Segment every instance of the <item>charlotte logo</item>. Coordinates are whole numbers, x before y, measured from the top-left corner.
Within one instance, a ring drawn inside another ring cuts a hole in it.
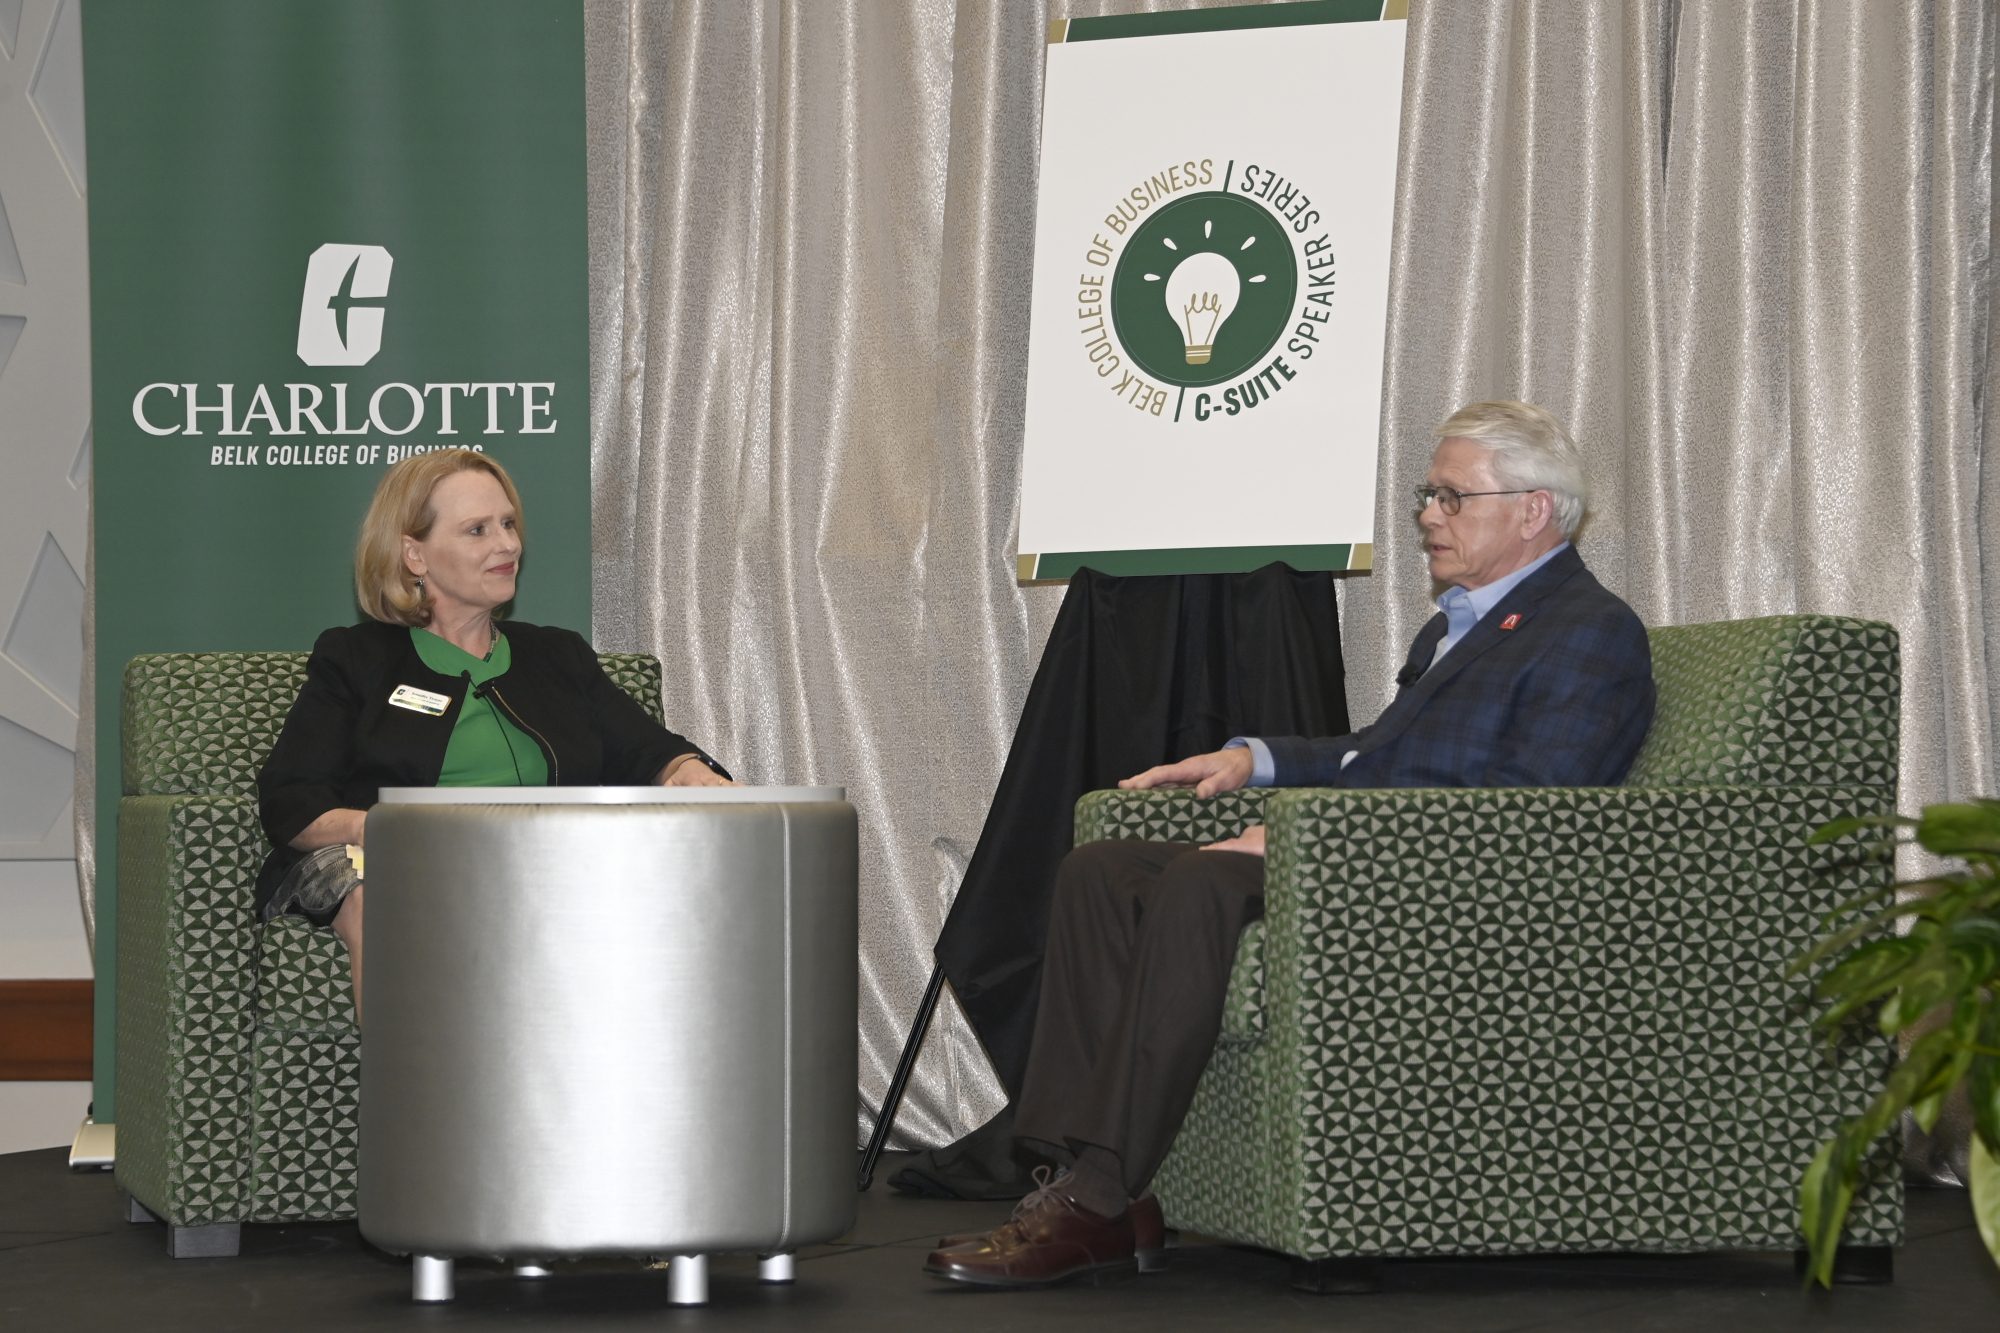
[[[1236,415],[1270,400],[1295,378],[1320,344],[1331,313],[1335,264],[1330,235],[1315,231],[1321,215],[1301,188],[1265,165],[1203,158],[1175,164],[1120,195],[1086,248],[1077,306],[1085,356],[1096,377],[1140,412],[1195,423]]]
[[[459,444],[481,450],[489,437],[550,435],[556,433],[555,381],[401,378],[422,373],[425,348],[407,345],[397,348],[379,382],[360,384],[309,374],[285,383],[254,383],[227,372],[207,382],[157,381],[139,386],[130,401],[133,425],[150,437],[222,437],[209,450],[211,466],[311,465],[392,463],[412,453]],[[308,256],[295,351],[311,367],[365,366],[380,354],[393,258],[382,246],[325,243]],[[272,314],[289,307],[291,284],[274,280],[267,291]],[[415,434],[422,442],[388,443]]]
[[[393,257],[381,246],[326,243],[313,252],[308,263],[298,329],[297,354],[309,366],[359,366],[367,364],[380,350]]]

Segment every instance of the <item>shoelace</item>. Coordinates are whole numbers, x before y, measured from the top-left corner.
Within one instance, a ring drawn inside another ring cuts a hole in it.
[[[1046,1203],[1052,1200],[1071,1212],[1077,1212],[1080,1206],[1058,1187],[1068,1178],[1069,1172],[1045,1165],[1034,1168],[1031,1177],[1038,1186],[1018,1202],[1010,1217],[1010,1222],[1018,1222],[1037,1211]]]

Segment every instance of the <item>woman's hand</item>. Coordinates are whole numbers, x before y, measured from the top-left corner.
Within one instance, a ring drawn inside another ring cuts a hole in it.
[[[739,785],[710,769],[699,757],[687,756],[684,760],[669,765],[660,784],[671,787],[726,786]]]

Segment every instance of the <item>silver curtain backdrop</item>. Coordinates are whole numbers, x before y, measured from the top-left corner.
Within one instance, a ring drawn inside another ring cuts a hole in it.
[[[1568,421],[1586,451],[1596,497],[1582,546],[1597,573],[1654,624],[1805,610],[1883,618],[1904,636],[1903,807],[1996,790],[1994,646],[2000,471],[1983,465],[1996,431],[1994,301],[1996,16],[1990,0],[1520,0],[1411,2],[1374,572],[1341,588],[1351,711],[1361,721],[1381,710],[1404,645],[1431,611],[1404,495],[1424,469],[1431,425],[1464,400],[1507,395],[1542,402]],[[862,1133],[871,1121],[931,965],[928,951],[974,844],[1060,591],[1018,588],[1011,572],[1044,40],[1048,19],[1167,6],[1059,0],[586,0],[597,635],[600,647],[655,651],[666,665],[668,715],[752,781],[846,784],[863,826]],[[1001,1100],[975,1040],[946,1004],[903,1108],[900,1141],[937,1144],[984,1120]]]
[[[1411,3],[1381,455],[1377,570],[1342,589],[1351,709],[1362,720],[1381,710],[1406,641],[1431,612],[1405,496],[1424,469],[1432,425],[1464,400],[1505,395],[1542,402],[1569,422],[1585,448],[1597,496],[1582,546],[1597,572],[1654,624],[1814,609],[1883,619],[1902,630],[1905,662],[1904,805],[1993,790],[1994,696],[1988,669],[1995,541],[1980,518],[1998,480],[1981,466],[1990,433],[1995,17],[1989,0],[1801,2]],[[880,1099],[931,964],[929,949],[977,836],[1059,591],[1016,587],[1012,563],[1044,42],[1048,20],[1160,6],[1032,0],[595,0],[587,6],[598,638],[605,647],[653,650],[666,664],[669,715],[757,782],[845,783],[863,826],[862,1130]],[[901,1113],[901,1142],[937,1144],[979,1123],[1001,1100],[973,1038],[946,1005]]]

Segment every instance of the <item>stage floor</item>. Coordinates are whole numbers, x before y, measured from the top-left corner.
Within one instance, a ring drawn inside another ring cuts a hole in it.
[[[1405,1262],[1388,1265],[1382,1291],[1366,1296],[1311,1296],[1288,1288],[1286,1263],[1273,1255],[1187,1240],[1167,1274],[1028,1292],[985,1292],[951,1287],[922,1275],[921,1261],[939,1231],[975,1228],[1004,1218],[1008,1206],[916,1200],[893,1195],[882,1182],[897,1166],[887,1159],[844,1242],[802,1252],[795,1286],[762,1287],[749,1258],[710,1261],[711,1305],[686,1311],[667,1306],[665,1273],[614,1260],[560,1266],[548,1281],[520,1282],[495,1264],[460,1263],[455,1303],[424,1308],[409,1303],[410,1266],[365,1245],[353,1224],[246,1226],[237,1259],[168,1260],[160,1226],[127,1224],[110,1173],[70,1174],[62,1149],[0,1155],[0,1329],[21,1333],[79,1330],[367,1330],[487,1327],[510,1330],[819,1329],[877,1333],[938,1325],[960,1333],[1004,1329],[1166,1332],[1203,1329],[1424,1330],[1701,1330],[1855,1329],[1932,1333],[2000,1328],[2000,1276],[1980,1245],[1963,1191],[1911,1191],[1908,1245],[1898,1253],[1893,1286],[1801,1293],[1784,1255],[1625,1256]]]

